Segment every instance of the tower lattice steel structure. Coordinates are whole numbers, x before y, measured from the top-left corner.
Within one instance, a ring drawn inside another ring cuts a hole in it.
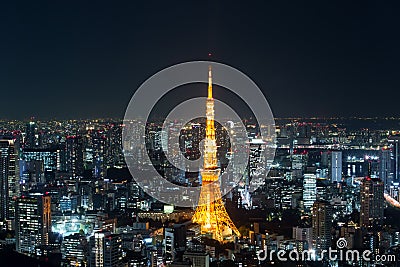
[[[214,122],[214,100],[212,94],[212,71],[210,65],[209,69],[208,82],[208,96],[206,106],[206,137],[204,143],[204,157],[203,170],[201,171],[202,179],[202,187],[200,193],[199,202],[191,222],[200,224],[202,234],[210,234],[212,238],[221,242],[228,241],[232,239],[234,235],[240,236],[239,232],[226,211],[222,198],[219,180],[220,170],[217,163],[217,155],[216,134]]]

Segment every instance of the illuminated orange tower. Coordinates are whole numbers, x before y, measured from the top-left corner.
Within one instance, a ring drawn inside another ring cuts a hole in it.
[[[218,168],[217,161],[217,150],[215,129],[214,120],[214,100],[212,94],[212,75],[211,66],[209,67],[208,86],[208,96],[206,106],[206,137],[204,143],[204,152],[203,156],[204,160],[203,169],[201,172],[202,178],[202,187],[200,193],[199,202],[191,222],[200,224],[202,234],[210,234],[212,238],[221,242],[232,240],[233,235],[241,236],[239,232],[229,216],[222,201],[222,197],[219,182],[220,169]]]

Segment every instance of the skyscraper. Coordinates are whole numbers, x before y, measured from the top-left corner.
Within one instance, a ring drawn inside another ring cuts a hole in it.
[[[212,80],[211,65],[209,69],[208,90],[208,96],[206,104],[206,137],[204,143],[204,161],[203,170],[201,171],[202,183],[198,206],[192,219],[193,223],[199,224],[201,229],[201,233],[211,235],[213,239],[215,239],[221,242],[228,239],[232,240],[233,234],[240,236],[239,232],[229,216],[222,201],[221,189],[220,187],[219,180],[220,170],[218,166],[216,136],[216,132],[214,122],[214,101],[212,93]]]
[[[340,151],[333,151],[331,152],[330,169],[330,174],[331,182],[341,182],[342,178],[342,152]]]
[[[183,224],[176,224],[171,228],[165,228],[164,230],[165,246],[165,254],[166,262],[168,263],[174,261],[178,258],[182,259],[181,258],[186,247],[186,226]]]
[[[361,210],[360,211],[360,225],[363,227],[372,227],[375,223],[380,224],[382,223],[384,214],[384,190],[383,183],[380,179],[374,178],[366,177],[361,184],[360,193]]]
[[[304,212],[309,213],[311,210],[311,208],[316,200],[317,191],[316,180],[316,175],[314,174],[304,174],[303,185],[303,194]]]
[[[380,174],[379,175],[380,179],[384,182],[384,186],[386,190],[390,187],[392,179],[392,170],[391,157],[391,153],[390,149],[381,149],[380,154],[379,159],[380,157],[379,166],[379,170]]]
[[[0,140],[0,220],[13,220],[15,217],[15,198],[19,196],[19,169],[17,159],[17,152],[15,148],[14,141],[10,140]]]
[[[32,194],[27,196],[23,196],[17,199],[16,204],[16,227],[15,231],[16,235],[16,250],[21,253],[34,256],[36,247],[42,245],[48,245],[48,236],[51,231],[51,210],[50,206],[51,200],[50,196],[39,194]]]
[[[37,126],[37,125],[35,122],[31,121],[26,125],[26,130],[25,143],[24,147],[27,148],[33,148],[38,146]]]
[[[108,232],[96,232],[90,239],[90,246],[91,250],[90,257],[90,267],[118,267],[122,266],[122,240],[120,235],[116,234],[112,234]]]
[[[400,178],[400,147],[399,149],[400,136],[392,136],[388,138],[389,145],[391,149],[392,168],[393,174],[393,182],[399,182]]]
[[[167,263],[171,263],[175,258],[174,238],[174,229],[172,228],[165,228],[164,230],[165,248],[165,255],[166,261]]]
[[[81,136],[67,136],[66,143],[66,163],[67,171],[71,174],[73,178],[75,178],[83,173],[83,140]]]
[[[94,132],[92,134],[93,156],[93,177],[96,178],[104,178],[106,173],[105,158],[105,148],[106,136],[101,132]]]
[[[318,253],[322,250],[328,249],[331,245],[331,237],[332,217],[333,213],[332,210],[332,206],[326,201],[317,201],[313,204],[312,211],[312,221],[313,243],[313,247]]]

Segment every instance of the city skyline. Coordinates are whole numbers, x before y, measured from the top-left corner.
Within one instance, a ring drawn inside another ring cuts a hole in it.
[[[276,120],[276,153],[274,158],[269,160],[264,155],[264,142],[260,142],[256,125],[250,121],[245,122],[250,149],[248,168],[232,191],[223,198],[227,214],[241,234],[230,243],[219,245],[210,238],[210,233],[201,231],[201,225],[190,221],[196,209],[157,201],[152,195],[159,190],[158,180],[148,179],[146,192],[136,180],[135,172],[130,174],[122,153],[122,145],[133,148],[124,156],[133,157],[140,168],[147,168],[143,159],[144,152],[148,154],[155,169],[174,185],[193,189],[202,184],[199,174],[172,168],[164,153],[163,143],[172,141],[174,131],[181,135],[178,146],[171,147],[172,157],[182,154],[189,159],[197,159],[201,141],[206,135],[207,129],[205,121],[175,122],[163,130],[159,122],[148,122],[145,138],[140,135],[141,121],[123,126],[120,121],[101,120],[1,122],[0,184],[8,183],[9,190],[0,192],[4,220],[0,222],[0,255],[15,257],[21,253],[43,264],[48,260],[50,266],[160,266],[214,266],[226,264],[247,264],[251,266],[270,266],[280,264],[276,259],[262,258],[255,260],[263,244],[269,248],[268,253],[273,254],[271,250],[315,252],[318,261],[324,249],[335,249],[342,244],[359,253],[371,251],[373,257],[387,255],[389,264],[399,258],[400,236],[400,225],[398,221],[400,202],[398,170],[398,138],[400,130],[374,129],[375,120],[361,120],[372,125],[368,129],[340,126],[335,119],[325,120]],[[225,176],[221,176],[221,186],[229,181],[230,172],[225,169],[232,156],[226,131],[219,125],[214,132],[217,151],[211,150]],[[129,127],[133,135],[121,139],[122,127]],[[230,133],[237,133],[239,125],[233,123],[228,129]],[[288,264],[306,267],[308,260]],[[212,113],[212,101],[208,100],[208,113]],[[250,190],[251,185],[256,185],[257,190]],[[228,251],[220,250],[227,245]]]

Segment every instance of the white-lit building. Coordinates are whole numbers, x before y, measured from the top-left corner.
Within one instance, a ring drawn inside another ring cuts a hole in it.
[[[316,200],[317,191],[316,182],[316,175],[314,174],[304,174],[303,185],[303,196],[304,210],[307,214],[308,213],[310,212],[313,205]]]
[[[91,248],[90,257],[90,267],[118,267],[122,266],[122,240],[120,235],[116,234],[112,234],[108,232],[96,232],[90,239],[90,250]]]
[[[48,245],[48,236],[51,231],[51,200],[50,196],[38,194],[35,195],[23,196],[16,200],[16,225],[15,229],[16,237],[16,248],[17,252],[29,255],[34,255],[36,247],[43,245]]]
[[[342,152],[340,151],[333,151],[331,152],[330,169],[330,174],[331,182],[341,182],[342,178]]]
[[[16,161],[17,153],[14,142],[13,140],[7,140],[3,139],[5,140],[0,140],[0,221],[11,220],[15,219],[15,197],[19,196],[19,170],[18,165]]]

